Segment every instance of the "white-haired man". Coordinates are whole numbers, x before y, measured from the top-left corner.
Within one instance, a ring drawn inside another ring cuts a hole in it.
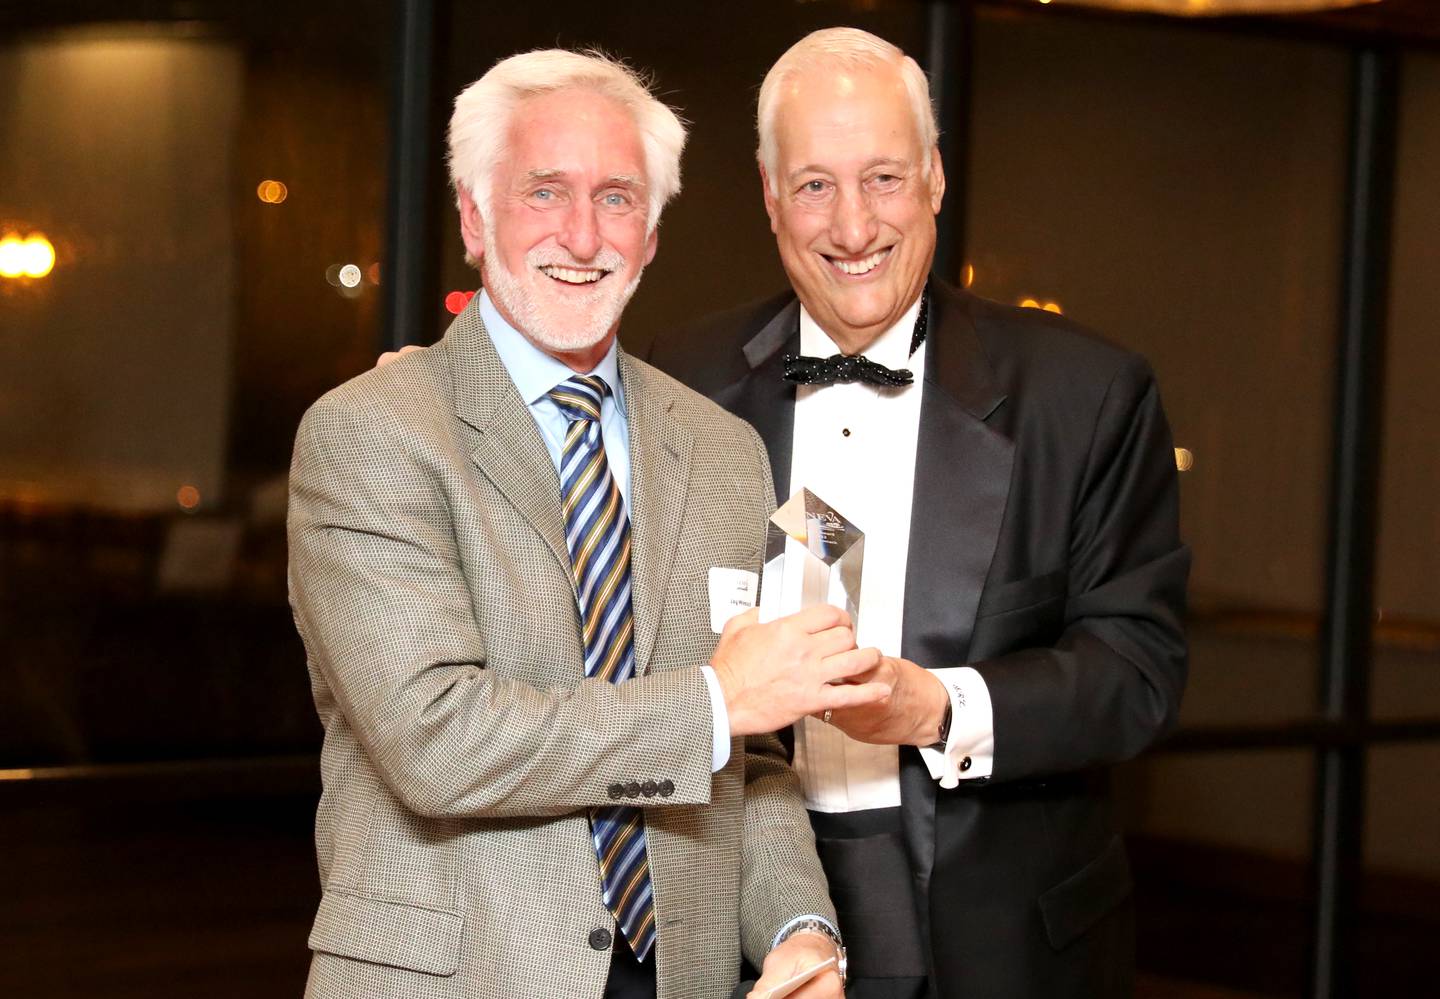
[[[290,484],[291,596],[325,733],[317,843],[324,893],[313,931],[308,994],[319,997],[701,999],[729,994],[743,956],[764,966],[761,988],[843,953],[794,774],[771,732],[810,712],[847,708],[889,694],[884,683],[829,684],[875,668],[875,650],[857,650],[844,613],[821,611],[759,626],[751,613],[728,621],[717,646],[713,627],[750,595],[773,497],[764,450],[752,428],[617,348],[619,316],[655,249],[660,210],[678,188],[683,126],[628,69],[601,57],[549,50],[505,59],[457,98],[449,139],[463,244],[482,268],[485,288],[435,347],[341,385],[309,409],[298,432]],[[795,995],[835,999],[842,989],[838,962]]]
[[[924,73],[898,48],[861,30],[838,28],[814,33],[789,49],[768,73],[758,98],[759,156],[764,201],[793,292],[704,321],[655,345],[650,359],[754,424],[765,439],[781,495],[808,486],[867,533],[857,637],[887,654],[875,674],[895,690],[886,701],[806,719],[794,728],[794,754],[850,956],[853,999],[1118,997],[1129,993],[1134,961],[1129,871],[1111,810],[1107,766],[1141,751],[1174,723],[1187,670],[1181,616],[1190,556],[1178,539],[1176,476],[1168,427],[1146,362],[1047,312],[986,303],[931,273],[944,178]]]

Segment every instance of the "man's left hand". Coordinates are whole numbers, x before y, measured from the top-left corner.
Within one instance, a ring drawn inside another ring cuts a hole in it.
[[[791,935],[770,951],[763,963],[762,974],[749,995],[755,997],[766,996],[770,990],[807,969],[838,955],[837,949],[832,941],[821,933],[802,931]],[[831,967],[805,983],[789,995],[788,999],[844,999],[843,985],[837,968]]]
[[[950,702],[945,685],[934,674],[913,662],[902,658],[884,657],[871,672],[852,677],[851,682],[877,681],[891,685],[890,697],[862,706],[833,710],[829,721],[857,741],[875,744],[929,746],[937,741],[942,720]]]

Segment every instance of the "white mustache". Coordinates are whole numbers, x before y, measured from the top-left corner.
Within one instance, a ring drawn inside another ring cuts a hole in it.
[[[624,267],[625,260],[622,254],[612,248],[602,246],[593,258],[582,261],[559,247],[536,247],[526,254],[526,263],[533,268],[549,266],[579,269],[601,269],[612,272],[617,271]]]

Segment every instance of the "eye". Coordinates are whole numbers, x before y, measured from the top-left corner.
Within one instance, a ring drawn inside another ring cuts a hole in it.
[[[630,198],[626,195],[620,192],[607,192],[602,199],[602,203],[608,207],[623,207],[630,204]]]
[[[809,181],[802,185],[801,192],[807,194],[822,194],[827,186],[823,180],[814,179]]]
[[[559,196],[558,192],[552,188],[539,188],[531,192],[530,197],[533,200],[544,204],[552,203],[558,200]]]

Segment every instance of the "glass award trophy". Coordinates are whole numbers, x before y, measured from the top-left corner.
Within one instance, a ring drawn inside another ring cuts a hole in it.
[[[801,488],[770,517],[759,602],[761,623],[771,621],[814,605],[828,603],[848,611],[857,629],[865,534],[810,490]]]

